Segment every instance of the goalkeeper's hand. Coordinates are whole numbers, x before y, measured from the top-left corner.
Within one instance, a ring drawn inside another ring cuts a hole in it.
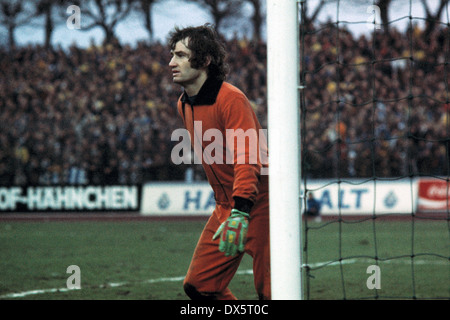
[[[213,237],[213,240],[217,239],[220,236],[219,250],[225,253],[225,256],[233,256],[240,252],[244,252],[245,248],[245,244],[248,227],[249,214],[232,208],[230,216],[224,223],[222,223]]]

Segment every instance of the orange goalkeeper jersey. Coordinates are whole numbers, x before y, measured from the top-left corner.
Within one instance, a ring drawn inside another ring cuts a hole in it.
[[[250,207],[259,202],[261,197],[267,197],[268,188],[267,165],[267,144],[265,135],[249,101],[242,91],[229,83],[208,78],[196,97],[188,97],[186,93],[182,94],[178,102],[178,110],[190,135],[191,143],[198,158],[200,158],[209,182],[214,192],[216,203],[215,212],[221,222],[225,221],[233,207],[244,211],[248,208],[238,208],[242,202],[249,203]]]

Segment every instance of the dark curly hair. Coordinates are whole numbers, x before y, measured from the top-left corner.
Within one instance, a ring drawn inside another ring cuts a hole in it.
[[[225,47],[214,27],[209,24],[204,24],[206,25],[195,27],[189,27],[181,29],[177,27],[169,34],[169,39],[168,43],[171,50],[174,50],[177,43],[185,39],[188,39],[187,47],[193,52],[190,61],[193,68],[198,69],[206,65],[208,59],[210,59],[210,63],[208,67],[208,77],[212,77],[221,80],[225,80],[228,70],[228,66],[226,62],[226,52]]]

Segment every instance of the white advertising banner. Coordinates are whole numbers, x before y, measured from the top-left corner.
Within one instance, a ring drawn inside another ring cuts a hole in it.
[[[409,214],[416,211],[417,185],[415,180],[406,179],[387,181],[375,180],[377,181],[353,180],[343,181],[339,184],[332,180],[308,181],[306,187],[308,191],[313,193],[315,198],[321,203],[321,213],[324,215],[334,215],[338,214],[347,215],[389,214]]]
[[[393,181],[379,181],[351,180],[338,184],[332,180],[311,180],[307,182],[307,190],[311,191],[321,204],[321,214],[326,215],[359,215],[384,214],[409,214],[416,211],[417,195],[417,181],[408,179],[402,179]],[[207,182],[191,183],[181,182],[177,183],[158,182],[145,184],[142,191],[141,214],[146,215],[152,215],[163,216],[167,215],[190,216],[210,215],[214,209],[215,203],[213,191]]]
[[[171,215],[185,216],[200,215],[211,215],[215,206],[214,194],[210,185],[206,182],[203,183],[165,182],[146,183],[143,187],[141,205],[141,215],[156,215],[160,216]]]

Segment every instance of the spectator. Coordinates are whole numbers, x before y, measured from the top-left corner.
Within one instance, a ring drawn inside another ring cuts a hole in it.
[[[309,217],[314,217],[315,222],[321,222],[321,203],[317,200],[315,198],[313,193],[308,191],[307,196],[307,201],[306,216]]]

